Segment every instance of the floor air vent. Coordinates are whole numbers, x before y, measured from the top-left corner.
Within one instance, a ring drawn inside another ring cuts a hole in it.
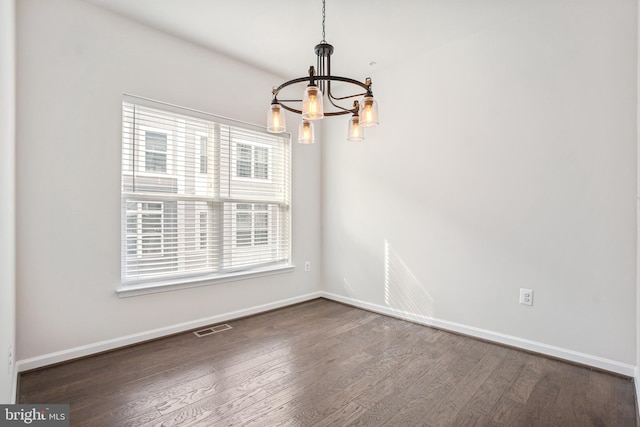
[[[230,325],[226,324],[221,324],[223,325],[218,325],[214,326],[201,330],[193,332],[197,337],[202,337],[206,336],[231,329],[233,328]]]

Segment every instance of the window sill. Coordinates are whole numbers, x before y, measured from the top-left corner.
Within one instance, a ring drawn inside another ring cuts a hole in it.
[[[213,275],[192,277],[156,282],[149,282],[140,284],[128,285],[122,285],[116,292],[120,298],[130,297],[161,292],[167,292],[177,290],[211,285],[215,284],[249,279],[253,278],[293,272],[296,266],[290,263],[285,265],[273,266],[260,269],[255,269],[249,272],[244,271],[229,273],[221,275]]]

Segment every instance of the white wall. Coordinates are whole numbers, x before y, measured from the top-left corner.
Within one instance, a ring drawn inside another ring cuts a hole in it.
[[[333,123],[325,129],[323,145],[323,189],[325,289],[336,296],[391,311],[400,310],[472,333],[516,343],[532,344],[537,350],[562,350],[559,354],[590,362],[606,361],[603,366],[631,375],[636,364],[636,106],[637,4],[636,0],[595,1],[562,0],[536,3],[527,14],[427,52],[416,49],[415,59],[374,73],[374,92],[380,103],[381,127],[367,130],[364,145],[344,143],[344,123]],[[534,289],[534,306],[518,305],[520,287]]]
[[[77,0],[21,0],[17,8],[18,59],[17,148],[17,204],[18,358],[29,367],[56,360],[56,353],[81,348],[127,336],[300,297],[320,290],[320,149],[301,150],[294,144],[293,199],[293,260],[299,267],[292,273],[192,289],[119,299],[115,292],[120,282],[120,190],[121,94],[130,93],[262,125],[270,102],[270,88],[283,79],[147,28]],[[306,274],[301,267],[309,259],[316,268]]]
[[[15,169],[14,164],[15,148],[15,0],[1,0],[0,5],[0,403],[12,403],[15,398],[14,389],[14,369],[9,367],[9,347],[15,350],[15,185]]]

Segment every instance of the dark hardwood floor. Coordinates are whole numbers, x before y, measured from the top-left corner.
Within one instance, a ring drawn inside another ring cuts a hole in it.
[[[22,374],[19,387],[19,403],[70,403],[71,426],[343,426],[348,425],[379,426],[636,426],[634,386],[630,379],[624,378],[372,313],[322,299],[230,322],[232,329],[202,338],[186,333]]]

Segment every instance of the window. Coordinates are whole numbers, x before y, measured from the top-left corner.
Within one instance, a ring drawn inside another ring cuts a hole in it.
[[[145,131],[145,170],[152,172],[167,172],[167,134],[157,132]]]
[[[253,169],[253,177],[256,179],[268,180],[268,149],[263,147],[253,147],[254,160],[253,161],[254,168]]]
[[[206,249],[207,245],[207,212],[200,212],[200,249]]]
[[[269,216],[268,205],[262,204],[249,204],[244,203],[236,205],[236,247],[247,247],[263,245],[267,245],[269,241]]]
[[[236,143],[236,161],[235,176],[239,178],[245,178],[259,180],[269,180],[269,148],[267,147],[242,142],[244,143]]]
[[[220,277],[289,266],[290,248],[290,137],[286,135],[272,135],[259,128],[198,112],[127,96],[123,103],[122,181],[122,288],[214,279]]]
[[[199,172],[202,174],[206,174],[208,169],[208,140],[206,136],[200,136],[200,168]]]
[[[241,177],[245,177],[252,178],[252,149],[250,145],[244,144],[237,144],[236,169],[237,175],[235,176]]]
[[[136,266],[156,266],[154,273],[164,273],[177,270],[177,253],[176,206],[174,201],[156,202],[136,200],[132,198],[126,201],[126,255],[132,269]]]

